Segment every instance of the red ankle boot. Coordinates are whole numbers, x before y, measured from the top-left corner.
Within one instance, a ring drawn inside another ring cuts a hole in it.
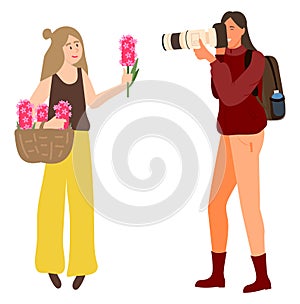
[[[225,287],[224,269],[226,254],[226,252],[220,253],[218,253],[212,252],[212,261],[213,269],[212,274],[209,279],[204,280],[200,280],[196,282],[195,287],[209,288],[212,287]]]
[[[266,254],[262,254],[264,255],[256,256],[251,256],[254,266],[256,274],[256,280],[253,284],[248,285],[244,288],[243,292],[246,293],[254,292],[266,289],[271,289],[271,283],[268,277],[267,273],[266,258]]]

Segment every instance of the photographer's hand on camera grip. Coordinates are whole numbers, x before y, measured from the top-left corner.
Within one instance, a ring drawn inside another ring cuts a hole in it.
[[[199,39],[199,43],[200,47],[199,49],[194,49],[194,52],[196,56],[199,60],[205,59],[210,63],[214,62],[216,59],[214,55],[210,53],[206,47],[205,46],[201,39]]]

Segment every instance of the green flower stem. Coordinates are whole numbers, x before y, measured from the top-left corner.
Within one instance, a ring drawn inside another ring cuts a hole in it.
[[[127,81],[127,99],[129,96],[129,84]],[[128,75],[130,71],[129,70],[129,66],[127,66],[127,73]]]
[[[132,75],[132,79],[131,83],[127,83],[127,97],[129,97],[129,89],[134,82],[137,77],[139,70],[137,67],[138,63],[138,58],[137,58],[130,72],[130,68],[131,67],[127,66],[127,74],[131,73]]]

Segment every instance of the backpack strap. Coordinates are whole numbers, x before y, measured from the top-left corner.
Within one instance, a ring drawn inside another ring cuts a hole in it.
[[[249,64],[250,65],[252,57],[252,52],[254,51],[247,49],[245,56],[244,63],[245,68],[248,68]],[[258,97],[258,86],[256,86],[256,88],[252,91],[252,95]]]
[[[277,90],[279,89],[276,77],[276,74],[271,60],[269,56],[264,57],[266,58],[269,63],[269,64],[271,68],[272,73],[275,85],[275,89]]]
[[[245,56],[244,62],[245,68],[245,69],[250,65],[252,57],[252,52],[254,51],[247,49]],[[258,86],[256,86],[256,88],[252,91],[252,95],[255,96],[260,105],[266,110],[266,107],[261,99],[259,98],[258,93]]]

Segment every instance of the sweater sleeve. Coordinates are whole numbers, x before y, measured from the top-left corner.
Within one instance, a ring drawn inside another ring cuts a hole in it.
[[[213,96],[217,99],[219,99],[219,97],[214,84],[213,79],[212,77],[211,80],[211,88]],[[224,55],[216,55],[216,59],[220,62],[223,62],[224,60]]]
[[[238,104],[244,101],[252,92],[259,82],[263,75],[264,71],[265,59],[262,53],[253,50],[251,63],[248,67],[237,79],[233,81],[230,70],[227,64],[217,59],[211,64],[211,68],[212,82],[216,94],[223,103],[228,106],[233,106]]]

